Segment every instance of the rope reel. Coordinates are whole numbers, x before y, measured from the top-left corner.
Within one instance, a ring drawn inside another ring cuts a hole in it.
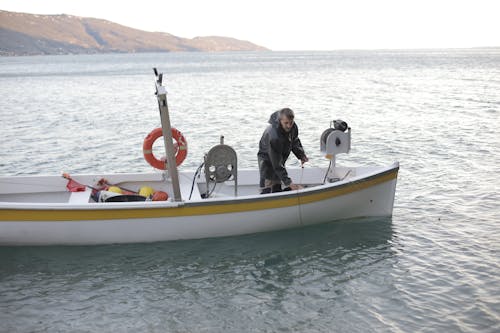
[[[325,154],[327,158],[331,160],[335,158],[335,155],[342,153],[349,153],[351,146],[351,129],[345,121],[339,120],[335,120],[330,123],[330,128],[326,129],[322,134],[320,140],[320,151]]]
[[[206,198],[212,193],[209,189],[213,183],[213,189],[217,183],[222,183],[233,179],[235,183],[235,196],[237,196],[237,154],[233,148],[224,144],[224,137],[221,136],[220,144],[211,148],[204,158],[204,164],[207,189]]]
[[[325,154],[325,157],[331,161],[325,176],[325,182],[327,178],[331,182],[337,181],[340,179],[335,174],[336,155],[343,153],[349,153],[351,146],[351,129],[344,120],[334,120],[330,122],[330,127],[323,132],[320,138],[320,151]]]

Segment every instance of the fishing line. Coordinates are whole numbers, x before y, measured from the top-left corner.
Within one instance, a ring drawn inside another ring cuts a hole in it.
[[[301,197],[299,194],[297,197],[298,202],[299,220],[301,225],[303,224],[302,221],[302,216],[301,203],[300,201]],[[302,186],[302,182],[304,170],[304,166],[302,164],[302,167],[299,185]],[[297,189],[297,193],[299,190],[300,189]]]
[[[213,193],[216,188],[217,184],[215,181],[212,189],[213,190],[210,190],[206,197],[206,198],[210,198],[210,197]],[[207,183],[207,190],[209,190],[208,186],[209,186]]]
[[[325,184],[327,176],[329,172],[332,165],[332,160],[330,160],[330,162],[324,177],[323,184]]]
[[[349,171],[344,175],[345,176],[340,179],[341,181],[345,179],[351,172],[352,171],[350,168]]]

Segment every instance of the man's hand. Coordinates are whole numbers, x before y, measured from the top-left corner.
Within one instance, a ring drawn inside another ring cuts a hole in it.
[[[301,165],[303,168],[303,164],[309,161],[309,160],[307,156],[303,156],[305,157],[302,157],[301,161]]]

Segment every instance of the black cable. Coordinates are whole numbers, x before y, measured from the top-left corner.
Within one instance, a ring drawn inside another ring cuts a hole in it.
[[[196,177],[201,170],[201,169],[204,165],[204,161],[197,169],[194,175],[193,179],[190,193],[188,201],[189,200],[190,200],[194,189],[194,185],[195,183]]]

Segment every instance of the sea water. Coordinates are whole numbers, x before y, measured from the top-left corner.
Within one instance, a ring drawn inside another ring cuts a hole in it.
[[[154,171],[142,158],[142,140],[160,122],[154,90],[153,66],[164,73],[172,124],[186,136],[189,152],[182,169],[195,169],[211,147],[219,143],[220,136],[238,152],[238,168],[256,168],[258,141],[272,112],[287,106],[295,111],[301,139],[312,166],[326,166],[328,162],[319,151],[319,136],[334,119],[344,119],[352,129],[352,151],[337,158],[340,165],[380,165],[401,162],[393,217],[342,221],[302,229],[225,238],[141,244],[77,247],[0,247],[0,332],[456,332],[499,332],[500,328],[500,49],[493,49],[448,50],[224,53],[176,53],[0,57],[0,176],[20,175],[140,172]],[[288,166],[299,166],[298,160],[291,156]]]

